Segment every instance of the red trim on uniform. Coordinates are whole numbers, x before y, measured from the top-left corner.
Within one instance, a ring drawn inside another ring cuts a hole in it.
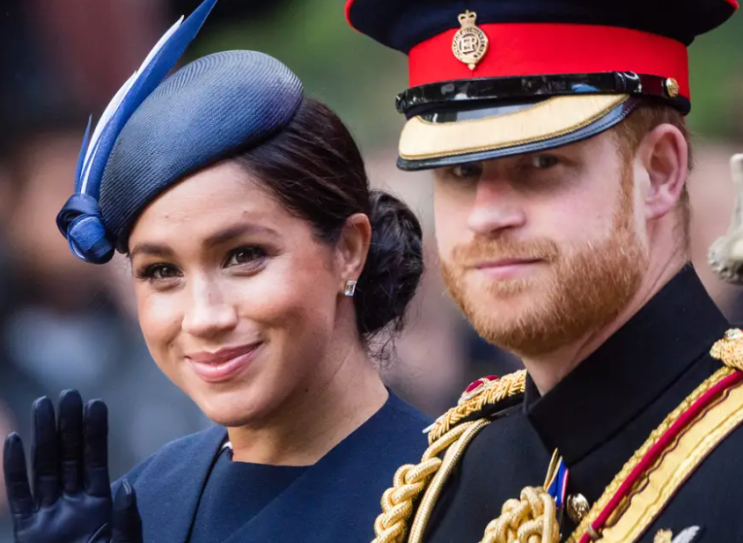
[[[452,80],[488,77],[501,77],[529,75],[608,72],[613,71],[626,71],[674,78],[678,82],[681,95],[689,98],[688,56],[685,44],[670,38],[631,29],[595,25],[552,23],[499,23],[477,25],[488,37],[489,44],[487,53],[472,71],[452,53],[453,38],[458,29],[452,29],[417,45],[409,52],[409,74],[411,87],[431,83]],[[347,9],[354,0],[347,0]]]
[[[736,10],[739,8],[739,4],[737,0],[724,0],[726,1],[733,6]]]
[[[737,371],[723,379],[706,392],[682,414],[650,449],[628,476],[591,526],[596,532],[600,532],[606,522],[620,504],[629,494],[636,483],[650,467],[654,465],[658,459],[675,440],[681,432],[713,402],[718,398],[728,389],[740,384],[743,379],[743,372]],[[580,539],[578,543],[590,543],[591,537],[587,531]]]

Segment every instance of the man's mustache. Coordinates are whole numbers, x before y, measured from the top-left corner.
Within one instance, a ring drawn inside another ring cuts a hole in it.
[[[516,241],[509,239],[493,239],[475,238],[471,243],[457,245],[453,250],[449,264],[461,268],[472,268],[487,262],[492,262],[516,260],[536,260],[548,262],[554,262],[559,256],[559,250],[557,245],[553,240],[541,239],[526,241]]]

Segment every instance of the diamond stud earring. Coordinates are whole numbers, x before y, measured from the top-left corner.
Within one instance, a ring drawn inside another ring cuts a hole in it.
[[[356,289],[357,281],[351,280],[347,280],[345,284],[345,287],[343,292],[345,296],[349,297],[353,297]]]

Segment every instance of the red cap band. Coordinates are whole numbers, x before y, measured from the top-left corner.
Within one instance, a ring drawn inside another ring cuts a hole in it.
[[[409,75],[411,87],[444,81],[475,78],[559,74],[572,74],[623,71],[673,78],[678,82],[680,95],[690,99],[687,49],[684,44],[670,38],[631,29],[594,25],[551,23],[498,23],[477,25],[489,39],[488,51],[473,70],[455,57],[452,51],[453,38],[458,29],[453,29],[423,42],[412,48],[409,54]]]

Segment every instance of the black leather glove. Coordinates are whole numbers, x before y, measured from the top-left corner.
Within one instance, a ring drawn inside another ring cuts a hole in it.
[[[142,543],[141,524],[137,510],[134,489],[124,480],[112,504],[108,466],[108,436],[107,407],[102,401],[93,400],[83,408],[82,398],[77,391],[66,391],[61,394],[59,405],[59,419],[55,423],[55,412],[51,401],[45,397],[36,400],[33,405],[34,441],[32,445],[33,482],[33,495],[29,483],[22,439],[13,432],[6,438],[3,463],[8,500],[12,516],[16,543]]]

